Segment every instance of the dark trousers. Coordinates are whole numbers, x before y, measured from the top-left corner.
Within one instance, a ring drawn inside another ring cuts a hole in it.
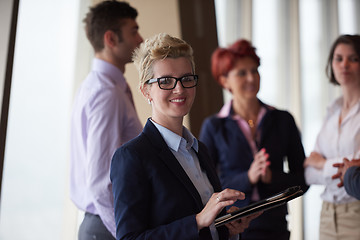
[[[78,235],[78,239],[81,240],[115,240],[115,239],[112,235],[107,229],[98,215],[96,215],[89,213],[85,213],[85,216],[83,221],[80,226]]]

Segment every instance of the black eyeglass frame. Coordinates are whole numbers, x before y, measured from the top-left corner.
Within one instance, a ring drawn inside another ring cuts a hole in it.
[[[147,84],[151,84],[157,82],[160,89],[165,90],[171,90],[175,88],[177,84],[177,83],[179,80],[183,88],[192,88],[196,86],[197,86],[198,82],[198,75],[186,75],[179,78],[173,77],[163,77],[150,79],[146,81]],[[173,87],[171,88],[164,88],[160,86],[160,80],[166,78],[168,78],[175,79],[175,83]],[[195,83],[195,85],[190,87],[185,87],[182,82],[184,78],[188,77],[190,76],[194,77]]]

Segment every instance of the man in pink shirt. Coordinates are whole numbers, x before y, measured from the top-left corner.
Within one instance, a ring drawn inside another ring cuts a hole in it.
[[[79,240],[96,239],[115,239],[115,224],[112,188],[110,180],[110,165],[113,154],[118,147],[138,135],[142,129],[142,125],[139,120],[134,105],[130,90],[124,77],[125,65],[131,61],[133,51],[143,40],[138,31],[139,27],[136,21],[137,11],[125,2],[105,1],[91,8],[84,19],[86,34],[95,51],[95,57],[92,64],[92,69],[82,84],[77,94],[74,104],[71,122],[71,169],[70,196],[72,200],[79,209],[85,212],[85,216],[79,230]]]

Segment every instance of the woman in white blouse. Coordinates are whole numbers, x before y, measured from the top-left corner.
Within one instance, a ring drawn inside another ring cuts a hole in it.
[[[339,179],[332,179],[332,175],[336,174],[337,170],[332,164],[342,162],[345,157],[351,159],[359,156],[360,150],[360,65],[359,61],[360,51],[360,35],[340,35],[334,43],[331,49],[326,69],[331,83],[341,86],[342,96],[331,103],[327,110],[327,115],[317,139],[314,151],[310,155],[305,161],[305,177],[308,184],[316,184],[325,185],[325,189],[321,196],[323,203],[320,221],[320,239],[359,239],[360,233],[360,201],[347,194],[344,188],[338,188]]]

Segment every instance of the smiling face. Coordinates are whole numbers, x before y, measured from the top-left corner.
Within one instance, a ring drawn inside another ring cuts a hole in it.
[[[334,56],[332,62],[332,66],[335,78],[338,83],[342,86],[348,86],[352,88],[356,87],[358,90],[360,87],[360,68],[359,57],[356,53],[353,47],[349,44],[344,44],[342,43],[337,45],[334,52]]]
[[[260,86],[260,76],[258,72],[258,64],[250,57],[246,57],[237,60],[233,68],[229,72],[226,76],[221,76],[220,80],[223,87],[229,90],[233,95],[234,99],[250,99],[255,98],[259,90]]]
[[[156,82],[149,85],[146,83],[142,91],[145,97],[151,101],[152,107],[152,119],[156,122],[165,127],[173,124],[174,121],[182,123],[183,118],[190,110],[195,98],[196,91],[196,87],[190,88],[183,88],[180,82],[178,81],[175,88],[171,90],[166,90],[160,89],[158,83]],[[166,77],[174,77],[179,78],[188,75],[193,74],[192,68],[189,60],[183,56],[178,58],[165,58],[165,59],[156,61],[153,66],[153,71],[154,75],[153,78]]]

